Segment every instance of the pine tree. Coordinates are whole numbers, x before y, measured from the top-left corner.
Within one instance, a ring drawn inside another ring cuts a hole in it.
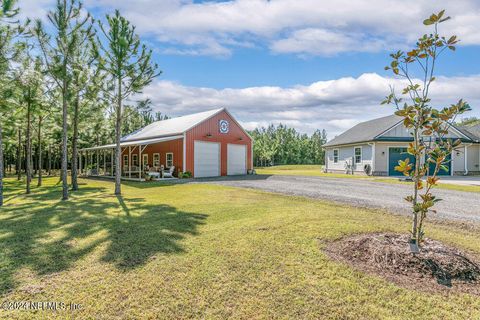
[[[68,200],[68,185],[67,181],[68,159],[68,108],[72,94],[72,84],[73,78],[72,71],[74,67],[72,60],[77,50],[88,42],[91,36],[89,30],[92,20],[90,14],[84,15],[82,11],[82,4],[76,0],[57,0],[56,6],[54,10],[48,13],[48,18],[51,23],[52,32],[50,35],[46,32],[41,20],[36,20],[35,26],[32,30],[32,34],[36,37],[43,55],[48,74],[55,81],[60,93],[62,105],[62,144],[61,151],[62,155],[61,164],[61,176],[63,193],[62,200]]]
[[[120,143],[122,128],[123,112],[123,101],[133,94],[138,93],[156,77],[161,73],[157,71],[158,65],[151,62],[152,51],[147,49],[145,45],[141,45],[140,37],[135,33],[135,27],[130,24],[130,22],[120,15],[118,9],[113,16],[107,15],[108,29],[101,24],[99,25],[105,39],[105,45],[99,40],[100,47],[103,54],[100,65],[103,70],[108,74],[110,82],[114,88],[113,94],[107,91],[106,94],[113,105],[115,103],[115,140],[116,144],[115,155],[115,195],[121,195],[121,150]]]

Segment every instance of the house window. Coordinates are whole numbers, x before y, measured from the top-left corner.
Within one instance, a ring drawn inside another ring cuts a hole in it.
[[[173,166],[173,153],[166,153],[166,167],[169,168]]]
[[[128,155],[124,155],[123,161],[124,167],[127,167],[128,165]]]
[[[339,151],[338,149],[334,149],[333,152],[333,159],[334,163],[338,163],[339,157]]]
[[[143,167],[149,166],[148,165],[148,154],[143,154],[142,157],[142,163]]]
[[[138,166],[138,156],[137,154],[133,154],[132,157],[132,165],[134,166]]]
[[[356,147],[354,148],[355,158],[355,163],[361,163],[362,161],[362,148],[360,147]]]
[[[154,153],[153,156],[153,166],[155,167],[159,167],[160,165],[160,157],[159,153]]]

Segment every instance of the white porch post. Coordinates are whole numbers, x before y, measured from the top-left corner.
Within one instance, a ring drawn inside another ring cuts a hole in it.
[[[99,175],[99,169],[100,165],[99,167],[100,157],[100,150],[97,150],[95,154],[96,160],[96,174]]]
[[[138,146],[139,152],[138,161],[139,175],[139,179],[143,178],[142,177],[143,167],[142,153],[142,149],[141,145]]]
[[[103,153],[104,165],[104,170],[103,175],[106,175],[106,149],[103,149]]]
[[[89,160],[89,155],[88,151],[86,151],[85,158],[86,165],[85,170],[85,175],[88,176],[88,172]]]
[[[128,151],[129,155],[128,153],[128,164],[129,178],[131,178],[131,146],[129,146]]]
[[[126,167],[124,168],[123,152],[127,151],[127,148],[124,148],[122,152],[121,150],[121,154],[119,166],[118,170],[120,170],[120,175],[122,176],[124,175],[126,171],[124,171],[129,169]]]

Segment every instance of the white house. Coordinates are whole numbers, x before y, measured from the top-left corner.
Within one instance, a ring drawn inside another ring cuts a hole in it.
[[[381,176],[397,176],[402,174],[394,169],[399,160],[404,160],[408,157],[412,158],[406,151],[408,144],[413,138],[409,131],[404,125],[401,117],[393,115],[364,122],[357,125],[336,137],[324,145],[326,152],[326,162],[325,171],[341,173],[350,172],[357,174],[365,174]],[[451,126],[447,138],[460,139],[463,143],[453,152],[447,171],[440,171],[440,175],[480,175],[480,125],[476,126],[468,127]]]

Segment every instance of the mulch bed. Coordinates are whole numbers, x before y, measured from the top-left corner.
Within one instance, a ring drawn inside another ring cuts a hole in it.
[[[420,253],[414,254],[410,251],[408,234],[379,233],[375,234],[363,234],[341,239],[331,243],[325,248],[326,253],[333,259],[343,262],[361,271],[379,276],[402,287],[430,292],[459,292],[480,295],[480,260],[474,255],[465,253],[458,249],[435,240],[426,239],[422,245]]]

